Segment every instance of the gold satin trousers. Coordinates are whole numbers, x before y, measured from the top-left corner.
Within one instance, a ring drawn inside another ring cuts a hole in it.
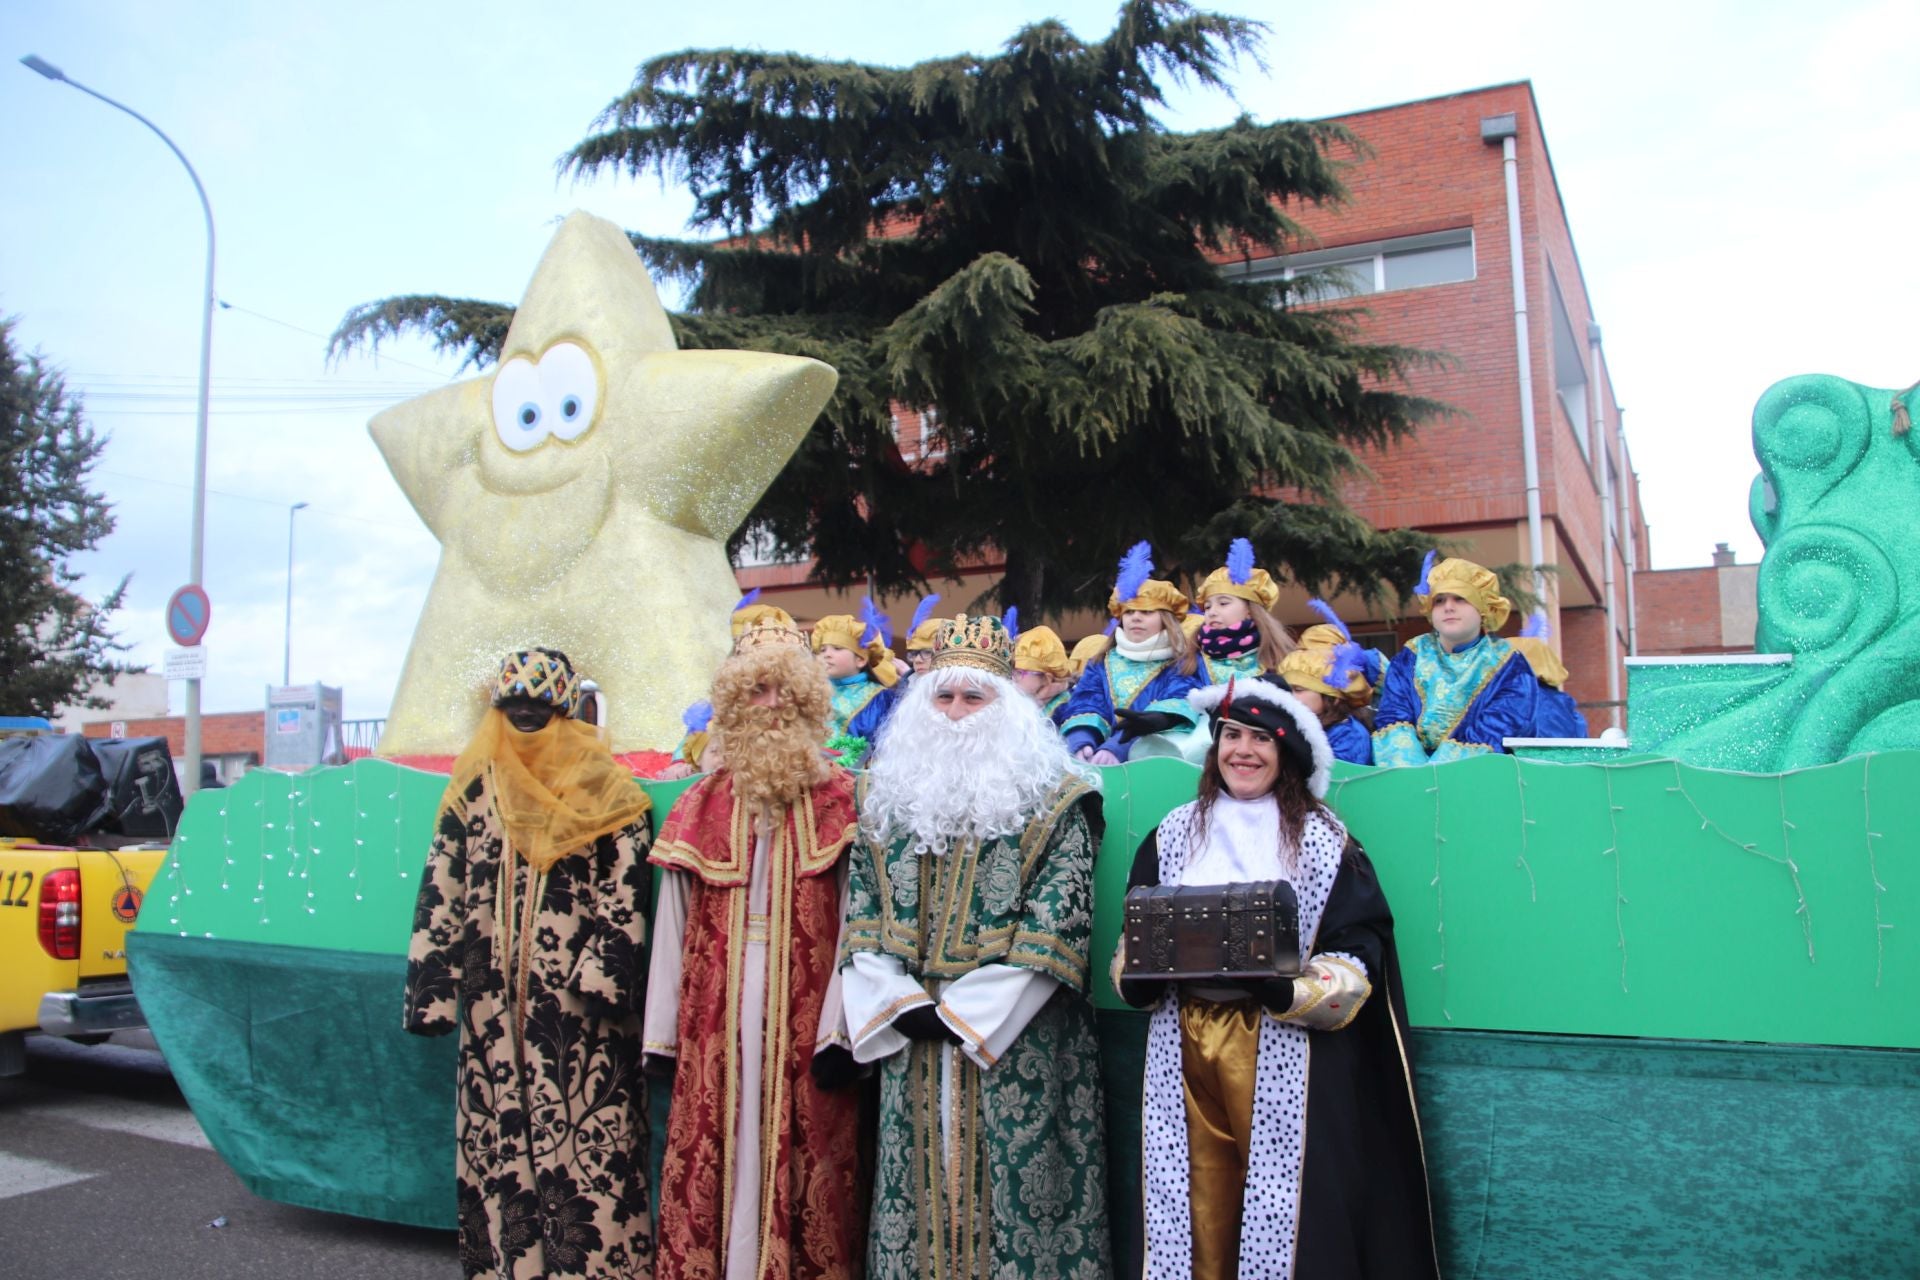
[[[1254,999],[1222,1003],[1182,997],[1180,1011],[1184,1097],[1188,1127],[1194,1280],[1235,1280],[1244,1188],[1252,1140],[1253,1108],[1262,1008]]]

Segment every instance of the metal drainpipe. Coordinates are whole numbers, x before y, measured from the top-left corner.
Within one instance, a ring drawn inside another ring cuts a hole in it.
[[[1606,631],[1607,692],[1610,722],[1616,727],[1620,726],[1619,644],[1615,621],[1615,587],[1614,564],[1615,523],[1611,478],[1611,446],[1607,438],[1602,390],[1601,327],[1596,323],[1589,323],[1589,390],[1591,409],[1593,457],[1597,457],[1602,524],[1603,605]]]
[[[1544,561],[1540,487],[1524,262],[1525,256],[1520,214],[1516,152],[1517,118],[1514,113],[1482,118],[1481,133],[1483,143],[1499,142],[1502,146],[1514,308],[1529,549],[1534,594],[1544,601],[1547,595],[1545,574],[1538,568]]]
[[[1635,581],[1637,569],[1636,537],[1631,504],[1628,498],[1628,486],[1623,484],[1619,497],[1620,523],[1624,531],[1623,545],[1625,554],[1628,656],[1639,656]],[[1622,460],[1625,461],[1624,438],[1624,409],[1616,408],[1616,415],[1620,418],[1623,441]],[[1630,477],[1632,473],[1623,466],[1623,472]]]

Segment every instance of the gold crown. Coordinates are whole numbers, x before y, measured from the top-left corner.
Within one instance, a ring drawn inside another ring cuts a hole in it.
[[[1013,643],[1000,619],[988,615],[972,616],[962,614],[956,616],[936,637],[931,666],[936,669],[951,666],[967,666],[1010,678],[1013,670]]]
[[[760,647],[774,645],[791,645],[806,648],[809,643],[807,635],[796,627],[765,619],[743,630],[734,643],[733,653],[737,655]]]

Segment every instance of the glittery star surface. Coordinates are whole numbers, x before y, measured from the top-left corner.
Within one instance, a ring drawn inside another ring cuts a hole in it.
[[[533,275],[493,372],[418,397],[376,416],[369,429],[398,482],[443,549],[378,749],[386,756],[456,753],[471,735],[486,704],[488,682],[503,652],[533,644],[557,647],[602,688],[616,752],[672,745],[681,734],[680,711],[704,694],[729,641],[728,615],[739,594],[723,545],[784,464],[832,393],[838,374],[816,360],[745,351],[678,351],[651,280],[621,229],[603,220],[575,212],[558,231]]]

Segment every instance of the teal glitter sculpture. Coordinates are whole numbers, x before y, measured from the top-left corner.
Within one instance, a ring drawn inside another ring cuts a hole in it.
[[[1761,472],[1752,485],[1749,516],[1767,549],[1758,574],[1756,656],[1738,661],[1635,665],[1630,682],[1633,748],[1711,767],[1767,771],[1817,766],[1864,752],[1920,747],[1920,474],[1920,436],[1908,431],[1907,393],[1872,389],[1829,375],[1803,375],[1778,382],[1761,397],[1754,411],[1753,442]]]

